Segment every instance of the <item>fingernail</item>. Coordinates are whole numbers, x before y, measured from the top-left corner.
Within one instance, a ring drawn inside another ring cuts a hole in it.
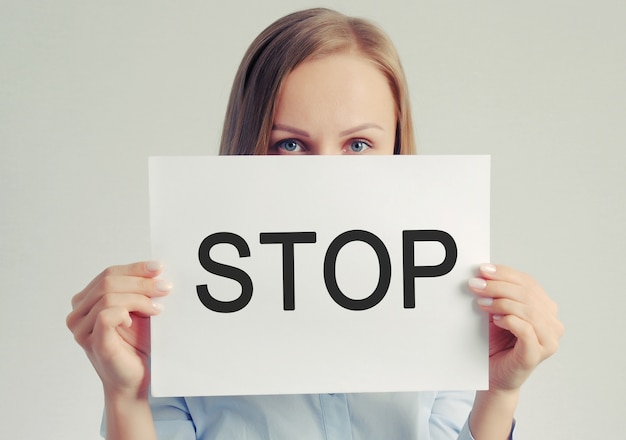
[[[483,264],[481,265],[480,266],[480,271],[485,274],[490,275],[492,275],[496,273],[496,266],[492,264]]]
[[[496,321],[500,320],[502,319],[502,315],[493,315],[493,320]]]
[[[493,298],[485,297],[481,297],[477,299],[477,303],[482,306],[491,306],[493,303]]]
[[[128,329],[129,328],[133,325],[132,324],[133,321],[130,315],[127,318],[126,323],[125,321],[125,325]]]
[[[472,288],[478,290],[483,290],[487,287],[487,283],[484,279],[480,278],[470,278],[468,281],[468,285]]]
[[[145,267],[148,272],[154,272],[159,271],[162,267],[162,263],[161,263],[157,261],[149,261],[145,263]]]
[[[152,305],[155,310],[159,312],[163,311],[164,307],[162,303],[153,303]]]
[[[168,292],[170,291],[172,287],[172,283],[169,282],[164,280],[158,280],[156,284],[156,290],[160,292]]]

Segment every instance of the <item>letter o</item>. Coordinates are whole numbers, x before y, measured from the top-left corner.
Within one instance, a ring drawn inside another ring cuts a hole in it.
[[[334,239],[329,246],[325,256],[323,269],[324,275],[324,279],[328,293],[336,303],[344,308],[351,310],[360,311],[370,309],[379,303],[385,296],[388,290],[391,280],[391,263],[389,254],[385,245],[377,236],[370,232],[362,230],[351,230],[341,234]],[[372,294],[365,298],[357,300],[350,298],[343,294],[337,283],[336,276],[336,262],[339,251],[347,244],[354,241],[360,241],[368,244],[373,248],[377,255],[380,270],[378,283]]]

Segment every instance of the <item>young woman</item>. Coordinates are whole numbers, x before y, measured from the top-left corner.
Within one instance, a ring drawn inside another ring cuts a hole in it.
[[[107,439],[183,439],[380,439],[505,439],[511,436],[514,413],[521,385],[541,361],[554,353],[563,330],[555,305],[532,278],[511,268],[490,264],[480,265],[479,276],[467,281],[481,309],[490,315],[490,389],[474,394],[447,392],[170,398],[149,398],[149,319],[161,311],[152,298],[167,295],[173,286],[158,277],[162,266],[154,261],[107,268],[72,300],[73,309],[66,322],[99,374],[104,387]],[[257,37],[247,52],[236,75],[225,120],[220,154],[413,154],[415,150],[406,83],[396,52],[388,38],[375,25],[325,9],[312,9],[294,13],[275,22]]]

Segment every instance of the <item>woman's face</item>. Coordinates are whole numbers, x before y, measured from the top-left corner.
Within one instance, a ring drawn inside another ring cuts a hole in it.
[[[286,77],[279,95],[267,154],[393,154],[396,135],[397,118],[393,96],[387,79],[375,65],[359,54],[339,53],[305,61],[297,67]]]

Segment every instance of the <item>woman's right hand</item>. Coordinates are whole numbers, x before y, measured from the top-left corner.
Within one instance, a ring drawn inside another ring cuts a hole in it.
[[[162,307],[153,301],[153,298],[168,295],[172,284],[155,278],[161,273],[161,264],[154,262],[140,262],[128,265],[114,266],[106,269],[89,283],[84,289],[72,298],[72,311],[68,316],[66,321],[76,340],[83,348],[98,374],[106,391],[135,398],[146,398],[150,379],[149,367],[150,343],[150,317],[159,314]]]

